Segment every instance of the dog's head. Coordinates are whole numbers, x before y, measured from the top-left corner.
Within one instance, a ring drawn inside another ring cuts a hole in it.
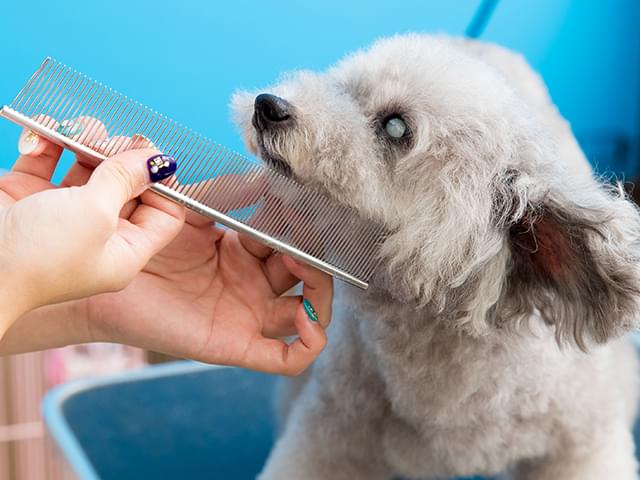
[[[326,73],[297,72],[261,94],[237,93],[232,104],[249,148],[268,163],[303,182],[324,189],[328,194],[385,224],[393,232],[382,249],[383,261],[373,284],[398,300],[432,309],[443,320],[475,334],[485,334],[493,328],[507,328],[537,312],[549,324],[554,325],[559,339],[571,339],[583,348],[589,339],[600,343],[634,324],[640,288],[639,273],[640,221],[636,209],[619,192],[608,190],[590,178],[578,178],[567,171],[548,133],[499,72],[483,62],[466,55],[458,43],[445,38],[413,35],[389,38],[347,58]]]

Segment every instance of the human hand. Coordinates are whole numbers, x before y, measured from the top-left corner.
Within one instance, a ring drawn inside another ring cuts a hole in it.
[[[296,374],[302,371],[319,355],[326,343],[325,329],[331,317],[332,283],[330,277],[310,267],[298,264],[282,254],[271,255],[271,250],[243,236],[216,228],[212,222],[189,212],[186,225],[173,242],[152,259],[128,287],[117,293],[101,295],[53,307],[46,307],[23,317],[0,344],[0,353],[4,354],[91,341],[119,342],[206,362],[233,365],[282,374]],[[304,283],[303,296],[315,307],[319,323],[310,322],[300,297],[280,297],[282,293],[298,283],[300,278]],[[72,167],[62,185],[83,185],[91,176],[91,169],[82,160]],[[273,337],[296,334],[300,337],[290,345]],[[141,198],[147,203],[165,200],[147,191]],[[125,208],[121,214],[126,218],[131,208]]]
[[[192,212],[187,212],[187,220],[180,234],[163,250],[157,254],[127,288],[118,293],[95,296],[87,300],[87,330],[95,341],[114,341],[210,363],[234,365],[268,372],[293,375],[302,372],[322,351],[327,341],[324,329],[331,319],[332,281],[330,276],[278,253],[244,235],[218,228],[212,221]],[[248,186],[238,198],[228,198],[226,204],[229,209],[245,208],[262,185]],[[304,283],[301,296],[281,296],[300,282]],[[223,188],[224,183],[236,178],[216,177],[207,188]],[[298,335],[290,345],[276,337]]]
[[[10,173],[0,178],[0,266],[4,280],[0,289],[3,309],[0,319],[0,336],[11,321],[23,313],[38,306],[124,288],[156,252],[168,244],[180,230],[184,220],[184,209],[170,201],[154,196],[152,202],[136,204],[128,213],[127,218],[119,218],[120,211],[151,184],[146,160],[159,152],[151,149],[133,150],[119,154],[104,162],[87,177],[83,175],[91,169],[80,165],[71,170],[61,188],[54,188],[50,180],[62,152],[61,148],[25,130],[21,136],[24,154],[19,157]],[[73,182],[74,177],[82,176],[84,183]]]
[[[93,341],[115,341],[209,363],[232,365],[279,374],[294,375],[306,369],[321,352],[326,344],[325,329],[331,319],[332,277],[279,253],[271,255],[271,249],[235,232],[222,230],[195,215],[188,214],[187,223],[177,238],[154,258],[126,289],[116,293],[96,296],[87,300],[87,328]],[[302,296],[280,296],[298,282],[300,278],[304,283]],[[303,299],[310,303],[318,318],[317,322],[312,321],[303,304]],[[297,339],[290,344],[275,337],[298,335]]]

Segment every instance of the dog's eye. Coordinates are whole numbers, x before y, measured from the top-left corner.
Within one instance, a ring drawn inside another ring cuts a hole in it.
[[[405,134],[407,130],[406,124],[402,118],[398,116],[393,116],[388,118],[384,124],[384,128],[386,132],[390,137],[395,138],[402,138]]]

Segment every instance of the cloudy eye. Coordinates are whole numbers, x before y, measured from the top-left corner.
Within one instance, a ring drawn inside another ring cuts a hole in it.
[[[400,138],[404,136],[407,130],[407,126],[402,118],[398,116],[392,116],[385,122],[384,127],[385,130],[388,135],[393,138]]]

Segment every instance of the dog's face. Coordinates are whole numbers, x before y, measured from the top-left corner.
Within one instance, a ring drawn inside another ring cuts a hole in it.
[[[556,325],[560,336],[574,337],[582,346],[583,333],[602,342],[619,327],[599,318],[586,319],[582,327],[559,318],[608,308],[635,310],[638,285],[635,262],[630,275],[619,274],[620,261],[637,260],[638,220],[636,210],[623,199],[611,197],[594,182],[576,187],[565,181],[562,163],[544,130],[499,72],[464,53],[460,41],[412,34],[380,41],[368,50],[351,55],[326,73],[298,72],[260,94],[236,93],[233,108],[249,149],[280,171],[325,190],[332,197],[379,221],[392,232],[382,250],[383,261],[374,283],[400,301],[413,301],[476,333],[541,310],[546,321]],[[586,299],[600,289],[606,290],[606,308]],[[604,246],[602,239],[619,241]]]
[[[337,199],[379,219],[395,230],[416,211],[441,209],[448,192],[442,191],[441,179],[461,174],[452,170],[467,170],[474,178],[496,170],[495,160],[481,154],[488,148],[487,137],[504,149],[512,147],[516,140],[507,126],[513,100],[505,81],[485,66],[459,54],[447,42],[427,37],[395,37],[347,58],[326,73],[298,72],[259,95],[245,92],[236,93],[233,103],[237,121],[241,125],[248,147],[266,162],[304,182],[321,186]],[[464,195],[465,185],[455,188]]]

